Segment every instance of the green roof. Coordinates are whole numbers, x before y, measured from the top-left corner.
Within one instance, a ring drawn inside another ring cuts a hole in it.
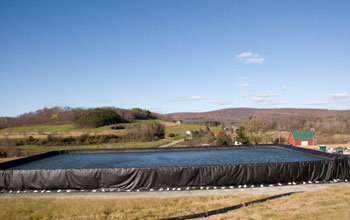
[[[314,139],[314,136],[312,132],[310,131],[293,131],[295,132],[291,132],[293,136],[294,139],[297,140],[312,139]]]

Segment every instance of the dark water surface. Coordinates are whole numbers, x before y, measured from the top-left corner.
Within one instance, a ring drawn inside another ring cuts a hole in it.
[[[302,153],[287,150],[270,148],[260,148],[258,149],[210,150],[190,151],[164,152],[125,153],[95,154],[72,154],[60,155],[38,160],[10,168],[12,170],[48,169],[70,169],[93,168],[118,168],[141,167],[181,166],[223,165],[234,164],[260,163],[269,162],[284,162],[307,161],[322,160],[321,158],[307,155]]]

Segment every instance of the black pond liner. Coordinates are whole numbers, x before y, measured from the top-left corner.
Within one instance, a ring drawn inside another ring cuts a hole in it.
[[[131,149],[107,149],[85,150],[73,150],[53,151],[46,153],[11,161],[0,164],[0,190],[32,190],[43,189],[47,190],[62,189],[70,189],[85,190],[106,188],[110,188],[124,190],[137,190],[160,189],[168,187],[198,187],[213,186],[217,187],[245,185],[271,184],[310,181],[331,181],[335,179],[349,179],[350,175],[350,157],[326,153],[314,150],[301,148],[287,145],[250,145],[248,146],[232,146],[218,147],[214,146],[204,147],[183,147],[161,148]],[[12,168],[31,162],[64,154],[86,154],[109,153],[132,153],[186,151],[247,149],[253,150],[257,148],[274,148],[297,152],[306,155],[317,158],[317,160],[289,162],[276,162],[218,165],[188,166],[133,167],[129,168],[67,169],[51,169],[17,170]]]

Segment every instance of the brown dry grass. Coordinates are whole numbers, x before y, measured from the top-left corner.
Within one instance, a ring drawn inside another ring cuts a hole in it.
[[[203,219],[208,220],[224,220],[231,219],[250,220],[254,219],[258,220],[263,219],[286,219],[290,220],[309,219],[321,220],[338,219],[350,219],[350,188],[338,188],[340,189],[324,190],[311,192],[299,193],[290,196],[245,207],[237,210]]]
[[[66,198],[59,197],[39,198],[15,198],[11,197],[3,198],[0,197],[0,219],[91,219],[153,219],[184,215],[191,213],[202,212],[207,210],[220,208],[234,204],[259,198],[262,196],[250,195],[226,195],[224,196],[198,196],[194,197],[190,196],[181,197],[165,198],[106,198],[80,197]]]
[[[9,197],[0,197],[0,219],[153,219],[177,216],[206,211],[230,206],[264,197],[263,195],[258,196],[254,195],[226,195],[222,196],[189,196],[165,198],[139,197],[141,198],[127,198],[109,197],[105,198],[83,197],[36,197],[32,198],[28,197],[21,198]],[[201,219],[207,220],[248,219],[314,219],[320,220],[327,219],[350,219],[350,187],[331,189],[309,192],[299,193],[289,196],[245,207],[222,214]]]
[[[173,122],[162,121],[164,122],[159,122],[162,124],[166,127],[180,126],[182,124],[178,124]]]
[[[12,160],[21,158],[19,157],[12,157],[10,158],[0,158],[0,163]]]

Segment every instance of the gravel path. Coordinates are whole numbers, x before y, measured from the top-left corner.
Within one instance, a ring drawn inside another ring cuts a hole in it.
[[[170,143],[165,145],[159,146],[159,148],[163,148],[170,147],[179,143],[185,140],[183,139],[179,139],[181,140],[174,141]]]

